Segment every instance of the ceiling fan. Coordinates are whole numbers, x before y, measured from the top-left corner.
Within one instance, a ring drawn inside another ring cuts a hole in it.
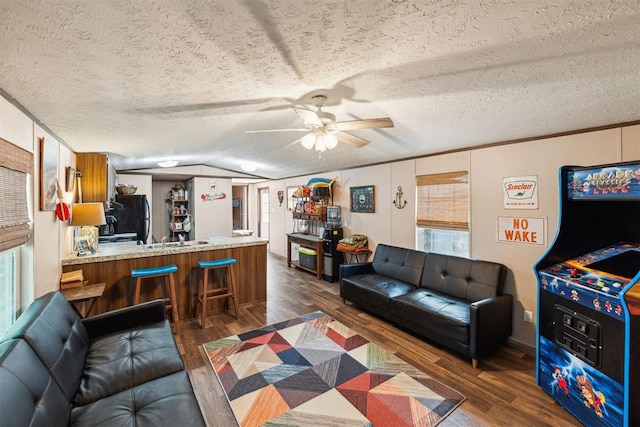
[[[321,110],[327,99],[324,95],[317,95],[312,97],[313,102],[317,109],[316,111],[306,108],[293,106],[292,108],[302,120],[305,126],[304,128],[277,129],[245,131],[247,133],[282,132],[308,132],[306,135],[294,141],[291,145],[300,142],[307,149],[315,149],[319,154],[319,158],[325,150],[335,148],[339,142],[345,143],[359,148],[367,145],[369,141],[344,131],[375,128],[387,128],[395,126],[393,122],[389,117],[348,121],[336,122],[335,115]]]

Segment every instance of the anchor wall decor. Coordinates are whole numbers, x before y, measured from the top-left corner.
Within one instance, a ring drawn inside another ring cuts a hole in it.
[[[398,186],[397,189],[396,196],[393,202],[394,206],[398,209],[402,209],[406,206],[407,202],[406,200],[402,201],[403,195],[402,186]]]

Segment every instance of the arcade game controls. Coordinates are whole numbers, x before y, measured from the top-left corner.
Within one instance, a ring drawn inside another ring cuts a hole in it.
[[[640,408],[637,404],[640,386],[635,384],[640,374],[640,231],[640,161],[616,164],[584,167],[565,166],[560,169],[560,209],[558,233],[552,245],[534,267],[538,282],[537,363],[537,383],[547,393],[585,425],[627,426],[640,424]]]

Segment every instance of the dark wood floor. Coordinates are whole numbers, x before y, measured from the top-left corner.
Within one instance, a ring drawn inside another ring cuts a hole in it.
[[[237,321],[231,314],[219,313],[209,315],[204,330],[194,318],[181,320],[181,332],[177,340],[191,378],[204,415],[210,426],[233,426],[237,424],[202,347],[204,343],[318,310],[322,311],[369,339],[396,353],[401,358],[419,367],[435,378],[463,393],[468,399],[439,425],[448,426],[580,426],[577,421],[536,386],[534,372],[535,356],[532,350],[509,344],[488,359],[482,360],[478,369],[474,369],[468,359],[415,337],[363,312],[350,303],[344,304],[339,296],[339,284],[318,280],[310,273],[287,267],[285,258],[268,254],[268,276],[267,303],[241,306]]]

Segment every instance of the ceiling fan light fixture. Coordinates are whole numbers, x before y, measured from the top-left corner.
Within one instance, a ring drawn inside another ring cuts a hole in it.
[[[257,165],[255,163],[249,162],[244,162],[246,163],[242,163],[240,166],[241,169],[247,172],[252,172],[256,170],[257,169]]]
[[[159,166],[164,168],[173,167],[177,165],[178,164],[178,160],[164,160],[166,161],[161,161],[157,163]]]
[[[338,139],[332,134],[328,132],[323,135],[323,144],[325,145],[327,149],[332,149],[336,147],[338,143]]]
[[[304,148],[309,149],[309,150],[313,148],[316,143],[316,137],[315,133],[312,132],[304,136],[301,140],[301,144],[302,144]]]

